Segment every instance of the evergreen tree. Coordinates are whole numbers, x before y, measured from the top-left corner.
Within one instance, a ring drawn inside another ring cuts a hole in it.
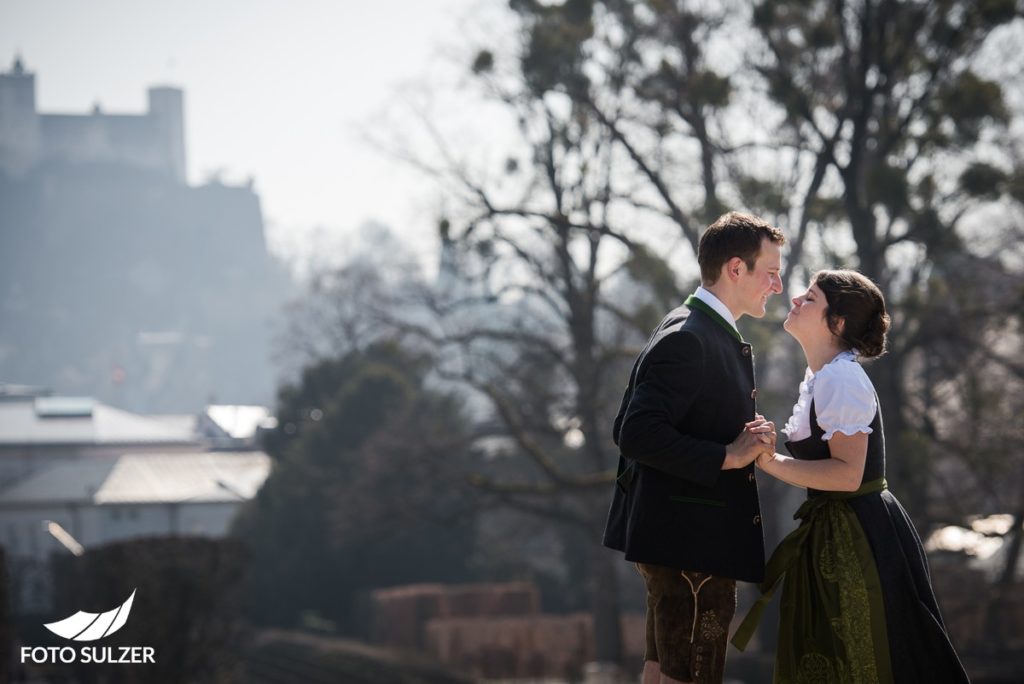
[[[473,499],[462,495],[468,449],[466,422],[458,401],[424,386],[429,359],[410,355],[395,344],[382,342],[340,358],[318,361],[306,367],[300,382],[281,387],[277,410],[278,426],[266,436],[265,449],[273,459],[272,473],[255,499],[244,509],[233,532],[247,544],[251,555],[247,595],[248,614],[259,623],[281,626],[328,621],[347,633],[360,627],[355,611],[358,593],[374,588],[409,582],[468,580],[474,537]]]

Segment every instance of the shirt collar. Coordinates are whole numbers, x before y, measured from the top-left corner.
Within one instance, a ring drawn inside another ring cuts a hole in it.
[[[801,384],[801,390],[809,394],[813,392],[814,380],[821,371],[826,367],[838,361],[844,360],[848,360],[856,362],[858,352],[855,350],[846,350],[842,351],[825,364],[817,373],[813,372],[808,366],[805,371],[804,381]]]
[[[824,365],[818,372],[819,373],[826,367],[838,361],[847,360],[856,361],[857,350],[843,350],[826,363]],[[812,373],[808,367],[807,372],[812,375],[816,375],[816,373]]]
[[[697,289],[693,295],[712,308],[717,313],[738,332],[738,328],[734,317],[729,308],[722,303],[720,299],[711,292],[699,285]]]

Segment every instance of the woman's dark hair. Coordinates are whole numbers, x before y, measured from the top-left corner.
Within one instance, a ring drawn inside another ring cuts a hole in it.
[[[851,270],[825,270],[814,274],[813,281],[824,294],[827,301],[826,318],[830,331],[838,337],[846,349],[856,349],[863,358],[876,358],[885,353],[887,332],[890,326],[890,318],[887,313],[884,298],[879,288],[866,276]],[[845,322],[841,329],[840,320]]]

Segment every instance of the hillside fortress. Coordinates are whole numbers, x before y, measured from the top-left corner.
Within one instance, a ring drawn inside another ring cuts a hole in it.
[[[148,110],[141,114],[107,114],[96,105],[91,113],[77,114],[42,113],[37,110],[35,74],[26,69],[20,57],[16,57],[10,70],[0,73],[0,171],[12,177],[20,177],[37,167],[49,164],[112,164],[133,166],[155,171],[180,184],[186,183],[186,163],[184,131],[183,90],[164,86],[148,88]]]
[[[186,176],[185,126],[181,88],[150,87],[146,113],[110,114],[98,110],[76,114],[39,113],[36,101],[35,76],[17,59],[0,79],[0,277],[0,382],[46,387],[60,394],[91,397],[125,409],[146,413],[192,412],[216,398],[219,403],[269,405],[274,395],[274,369],[271,362],[271,334],[292,286],[286,268],[267,251],[260,199],[251,183],[235,185],[214,178],[192,186]]]

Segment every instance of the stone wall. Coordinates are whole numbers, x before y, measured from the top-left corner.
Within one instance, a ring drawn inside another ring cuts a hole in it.
[[[373,591],[370,597],[370,640],[374,643],[407,650],[425,650],[425,629],[428,622],[440,618],[515,616],[534,615],[540,613],[540,597],[536,586],[523,582],[512,583],[457,585],[427,584],[408,585]]]
[[[539,592],[533,584],[519,582],[500,584],[446,585],[412,585],[376,591],[370,595],[370,639],[376,644],[428,654],[440,663],[478,678],[554,678],[580,680],[585,664],[593,659],[593,625],[591,615],[584,613],[556,615],[541,613]],[[639,672],[644,647],[644,619],[642,615],[632,614],[623,617],[624,650],[627,663],[635,663]]]

